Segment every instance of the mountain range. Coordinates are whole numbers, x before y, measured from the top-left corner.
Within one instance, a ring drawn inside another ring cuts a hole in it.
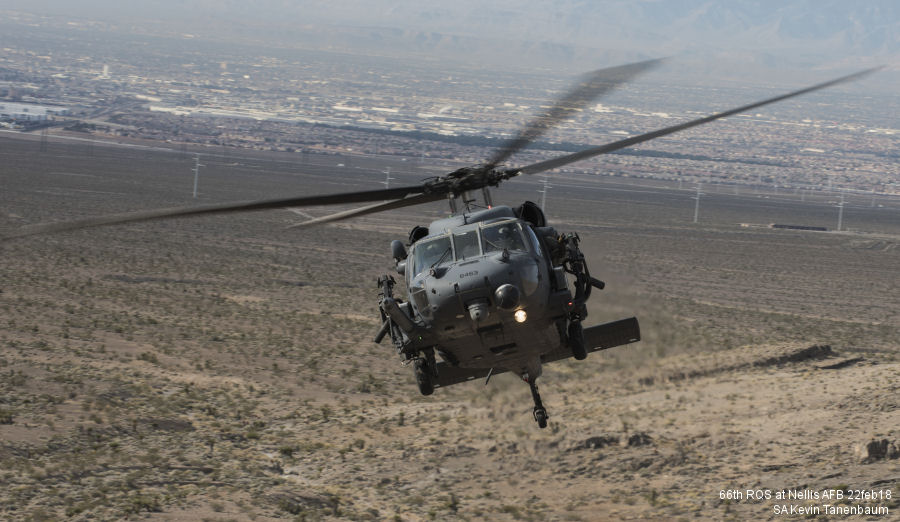
[[[317,47],[332,50],[394,55],[407,53],[434,58],[515,65],[583,68],[587,64],[674,55],[698,62],[733,62],[735,71],[818,67],[824,69],[899,62],[900,54],[900,4],[894,0],[868,0],[860,3],[841,0],[561,0],[551,1],[525,0],[457,0],[449,3],[430,0],[300,0],[259,0],[251,3],[237,0],[148,0],[139,4],[94,0],[74,3],[58,0],[7,0],[8,9],[94,19],[136,27],[161,27],[212,38],[245,39],[282,46]]]

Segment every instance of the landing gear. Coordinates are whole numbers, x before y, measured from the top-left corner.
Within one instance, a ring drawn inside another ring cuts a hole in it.
[[[568,344],[575,360],[584,360],[587,356],[583,332],[583,328],[580,321],[570,323],[567,334]]]
[[[432,372],[428,365],[426,360],[422,358],[416,358],[414,364],[415,377],[420,392],[422,395],[427,396],[432,394],[434,390],[434,383],[432,377]]]
[[[546,410],[543,405],[534,379],[530,379],[527,373],[521,377],[529,384],[534,403],[533,415],[540,429],[546,428],[549,417]]]
[[[435,355],[433,349],[429,349],[421,352],[419,356],[414,359],[414,367],[416,380],[420,393],[425,396],[431,395],[434,390],[434,380],[437,376]]]
[[[535,408],[533,413],[534,417],[538,424],[540,429],[546,428],[548,423],[548,415],[544,409]]]

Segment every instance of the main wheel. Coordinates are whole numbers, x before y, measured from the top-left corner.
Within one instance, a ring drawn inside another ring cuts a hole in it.
[[[534,411],[534,417],[538,424],[540,429],[546,428],[548,423],[548,416],[546,412],[543,408],[536,408]]]
[[[431,395],[434,390],[434,383],[432,377],[432,373],[425,359],[420,358],[415,360],[414,367],[416,380],[420,393],[425,396]]]
[[[583,329],[580,322],[572,322],[568,328],[568,343],[574,358],[577,360],[583,360],[587,357],[587,353],[584,340]]]

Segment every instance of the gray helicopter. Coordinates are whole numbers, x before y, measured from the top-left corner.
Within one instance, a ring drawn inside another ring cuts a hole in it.
[[[394,279],[390,275],[379,278],[382,325],[374,340],[379,344],[388,333],[399,353],[407,361],[413,361],[419,392],[430,396],[434,389],[475,379],[513,371],[529,384],[534,402],[533,416],[542,429],[547,425],[548,415],[535,385],[545,363],[567,358],[586,359],[588,352],[639,341],[639,325],[635,317],[584,329],[581,322],[587,317],[586,302],[593,288],[602,289],[605,283],[589,275],[577,234],[560,234],[547,225],[542,210],[529,201],[517,208],[502,206],[458,214],[432,223],[428,228],[417,227],[410,233],[410,253],[399,239],[391,245],[398,272],[405,277],[408,299],[405,303],[393,296]]]
[[[537,117],[485,164],[467,167],[413,186],[327,195],[153,210],[23,227],[0,241],[96,226],[170,218],[331,204],[376,203],[292,225],[304,227],[446,199],[450,202],[451,216],[411,230],[407,244],[394,239],[390,250],[406,288],[406,300],[394,296],[395,279],[390,274],[378,278],[381,327],[374,339],[379,344],[389,335],[404,363],[412,363],[420,393],[429,395],[438,388],[512,371],[529,384],[534,403],[533,415],[540,428],[545,428],[549,417],[535,385],[544,364],[568,358],[584,360],[588,353],[640,341],[639,323],[635,317],[585,328],[586,304],[593,289],[603,289],[605,283],[591,276],[576,233],[561,234],[547,224],[542,208],[528,201],[517,207],[494,206],[489,189],[516,176],[548,171],[581,160],[625,148],[748,110],[863,77],[879,68],[869,69],[789,93],[669,127],[518,168],[504,167],[502,162],[599,97],[660,63],[659,59],[598,70],[583,76],[567,94]],[[483,202],[474,206],[479,191]]]

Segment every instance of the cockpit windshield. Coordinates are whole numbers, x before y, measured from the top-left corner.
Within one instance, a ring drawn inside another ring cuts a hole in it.
[[[521,232],[516,222],[507,222],[494,225],[487,226],[482,229],[483,247],[484,253],[503,250],[516,251],[526,251],[525,244],[521,235]]]
[[[471,258],[476,257],[480,255],[478,236],[477,230],[471,230],[471,231],[455,234],[453,236],[456,261],[462,261]]]
[[[453,259],[449,235],[433,239],[420,241],[415,245],[415,259],[414,274],[418,275],[420,273],[439,263],[450,261]]]
[[[474,229],[467,231],[420,241],[415,244],[412,256],[414,264],[410,273],[413,278],[432,267],[456,261],[463,261],[475,258],[481,255],[503,250],[516,251],[527,251],[526,244],[519,225],[516,221],[509,221],[486,226],[480,229],[481,241],[479,241],[479,229]],[[537,248],[538,254],[541,249]]]

